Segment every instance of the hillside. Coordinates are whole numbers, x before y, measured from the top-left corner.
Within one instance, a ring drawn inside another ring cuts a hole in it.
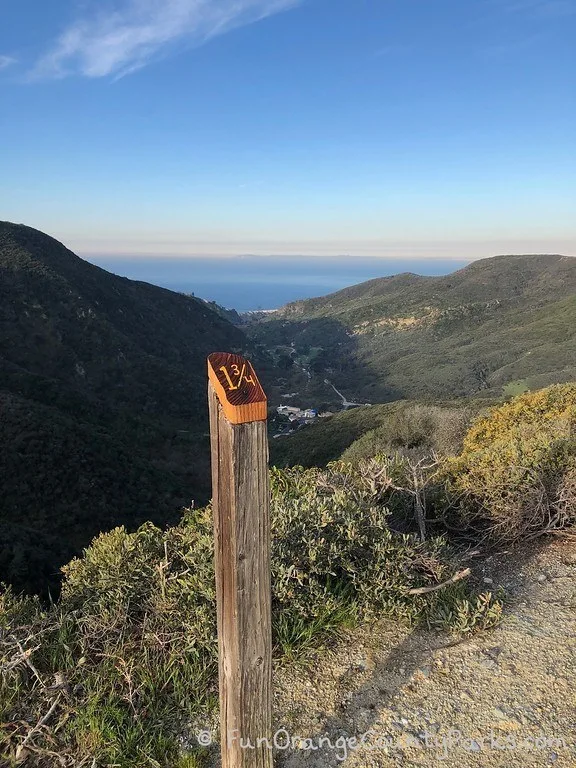
[[[288,467],[298,465],[305,467],[322,466],[339,459],[353,461],[382,452],[408,451],[424,447],[445,452],[448,444],[458,447],[463,433],[474,416],[499,402],[495,399],[477,397],[446,401],[439,400],[433,405],[404,400],[341,411],[329,417],[323,418],[289,436],[273,440],[270,446],[270,463],[278,467]],[[427,441],[430,432],[442,432],[442,445],[430,445]],[[442,426],[437,423],[438,417],[442,418]]]
[[[287,467],[298,465],[305,467],[324,466],[329,462],[338,459],[346,449],[367,432],[388,422],[405,403],[402,401],[391,403],[342,411],[327,418],[323,418],[288,437],[273,440],[270,445],[270,460],[272,465],[279,467]]]
[[[324,379],[333,384],[351,400],[379,402],[403,398],[458,397],[481,394],[498,395],[506,384],[534,387],[570,380],[576,376],[576,259],[557,255],[508,256],[479,260],[445,277],[424,277],[408,273],[366,282],[323,297],[289,304],[269,318],[262,319],[248,327],[248,334],[274,352],[278,360],[290,355],[299,374],[302,366],[311,374],[309,381],[295,380],[316,396],[334,400],[334,392]]]
[[[271,598],[274,699],[273,732],[297,734],[300,742],[276,751],[273,765],[296,768],[348,765],[375,768],[392,764],[470,766],[502,767],[551,764],[572,765],[573,699],[569,682],[574,668],[576,617],[574,603],[576,500],[576,383],[522,394],[490,409],[462,429],[456,453],[445,439],[452,408],[401,403],[379,407],[372,423],[388,408],[387,435],[405,445],[431,415],[423,462],[413,454],[370,456],[332,463],[324,469],[296,467],[270,470]],[[217,626],[212,509],[187,510],[177,525],[162,529],[149,523],[130,533],[121,527],[97,537],[80,557],[65,565],[61,595],[50,605],[0,589],[0,765],[75,766],[94,764],[130,768],[206,768],[218,765]],[[510,735],[531,739],[516,760],[504,746],[492,750],[484,740]],[[398,740],[366,754],[360,742],[377,745],[381,734]],[[327,734],[338,744],[350,736],[350,751],[327,749]],[[554,739],[536,754],[533,743],[544,735]],[[478,764],[465,760],[469,752],[482,753]],[[446,749],[445,734],[459,734],[451,745]],[[547,548],[544,533],[558,534]]]
[[[51,237],[28,227],[2,222],[0,228],[0,468],[3,484],[0,506],[0,579],[9,579],[18,586],[39,587],[100,531],[122,523],[132,527],[150,519],[160,523],[177,520],[180,508],[192,500],[205,501],[209,492],[205,357],[217,349],[252,351],[245,335],[201,300],[116,276],[82,260]]]

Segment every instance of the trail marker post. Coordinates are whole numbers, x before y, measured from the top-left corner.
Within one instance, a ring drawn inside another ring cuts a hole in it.
[[[210,423],[219,659],[219,690],[222,768],[273,768],[272,752],[269,747],[272,737],[272,664],[270,542],[267,413],[267,399],[250,362],[240,356],[229,353],[214,353],[208,357],[208,391]]]

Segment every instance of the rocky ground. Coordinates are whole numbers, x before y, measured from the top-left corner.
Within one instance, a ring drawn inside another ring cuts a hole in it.
[[[430,631],[411,631],[386,620],[354,631],[329,650],[320,654],[312,666],[287,666],[275,675],[276,739],[281,747],[291,740],[290,748],[277,750],[275,764],[279,768],[330,768],[341,765],[358,768],[379,768],[386,765],[506,768],[532,766],[576,766],[576,541],[560,540],[545,544],[537,543],[519,553],[501,553],[475,564],[476,575],[490,588],[504,587],[508,600],[504,621],[497,629],[462,640]]]
[[[277,763],[286,768],[310,768],[343,765],[367,768],[392,765],[429,766],[436,763],[448,766],[576,766],[576,603],[576,544],[560,541],[548,546],[537,545],[521,554],[502,553],[477,566],[488,587],[504,587],[509,599],[505,620],[497,629],[460,642],[435,632],[409,631],[387,621],[355,631],[311,670],[286,669],[277,682],[278,723],[281,719],[292,736],[301,737],[300,748],[280,751]],[[354,749],[352,737],[364,738],[364,744]],[[321,736],[329,736],[330,742],[320,742]]]

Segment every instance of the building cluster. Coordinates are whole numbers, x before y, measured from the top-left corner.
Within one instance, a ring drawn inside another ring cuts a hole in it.
[[[318,413],[317,409],[310,408],[306,409],[302,409],[294,406],[281,405],[276,409],[279,415],[287,416],[290,421],[297,421],[302,419],[307,420],[318,418]]]
[[[281,405],[277,407],[277,413],[282,416],[287,418],[289,423],[279,432],[272,436],[275,438],[291,434],[300,428],[311,423],[318,418],[332,415],[332,412],[319,413],[318,409],[312,408],[303,409],[293,406]]]

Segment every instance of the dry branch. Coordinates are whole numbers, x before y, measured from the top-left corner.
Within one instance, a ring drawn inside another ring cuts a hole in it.
[[[458,572],[448,579],[434,586],[415,588],[409,590],[407,594],[414,595],[418,595],[433,592],[469,576],[471,572],[471,568],[467,568]]]

